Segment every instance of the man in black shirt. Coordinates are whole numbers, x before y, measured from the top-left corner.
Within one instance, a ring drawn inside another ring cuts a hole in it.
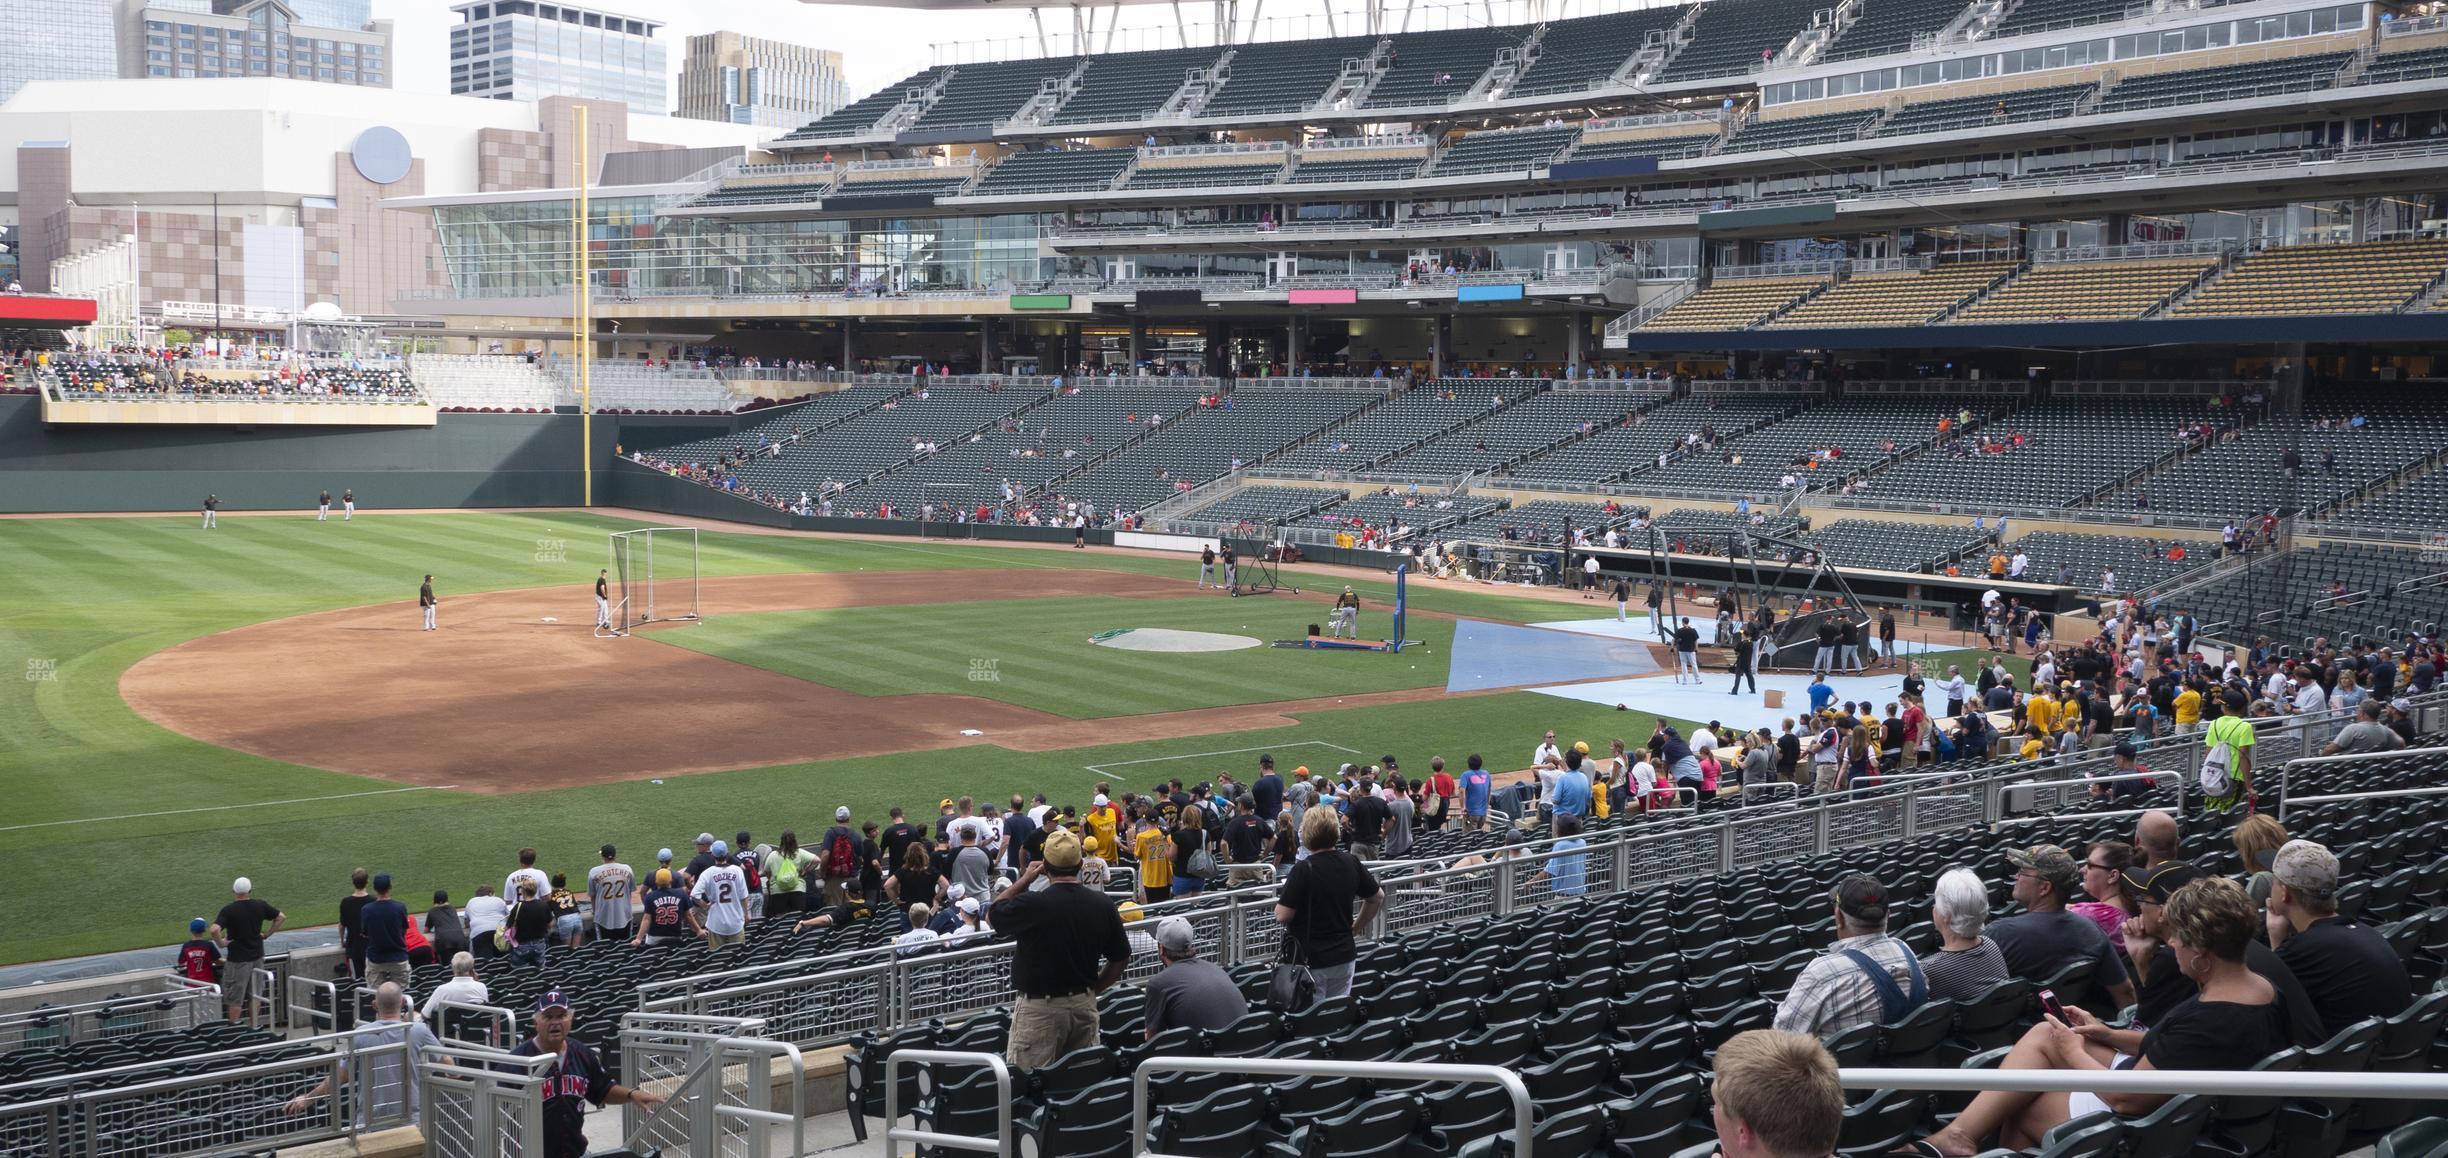
[[[393,882],[389,873],[380,873],[371,878],[374,898],[361,908],[359,916],[367,962],[366,982],[371,987],[389,981],[407,987],[410,973],[409,954],[406,938],[410,918],[406,906],[391,897]]]
[[[1885,665],[1893,666],[1898,660],[1895,648],[1897,626],[1892,609],[1882,609],[1877,624],[1878,638],[1880,645],[1880,658]],[[1919,695],[1917,690],[1911,694]]]
[[[1861,624],[1848,617],[1841,624],[1839,637],[1840,653],[1838,662],[1840,669],[1848,669],[1857,673],[1863,670],[1860,650]]]
[[[350,977],[362,980],[366,975],[366,949],[365,934],[360,921],[361,912],[370,900],[368,893],[369,874],[365,868],[352,870],[351,878],[352,892],[339,902],[338,923],[342,933],[344,951],[350,966]]]
[[[1733,684],[1729,691],[1730,696],[1739,695],[1747,679],[1754,694],[1758,691],[1755,672],[1755,643],[1750,634],[1738,628],[1735,633],[1732,652]]]
[[[1345,818],[1352,854],[1364,861],[1380,859],[1386,825],[1391,818],[1391,812],[1371,777],[1363,776],[1346,809]]]
[[[265,938],[279,931],[286,914],[251,895],[252,883],[248,877],[239,877],[232,884],[234,900],[221,909],[216,918],[226,938],[228,951],[222,981],[227,1019],[234,1022],[242,1020],[254,977],[260,970],[265,953]]]
[[[1249,795],[1236,800],[1236,813],[1223,827],[1223,839],[1230,863],[1237,866],[1257,864],[1264,854],[1269,836],[1268,825],[1255,813],[1255,803]],[[1228,885],[1237,885],[1257,879],[1256,871],[1234,868],[1228,876]]]
[[[1696,657],[1698,633],[1688,617],[1683,617],[1673,633],[1673,645],[1676,657],[1676,667],[1675,682],[1679,684],[1687,682],[1697,685],[1702,680]]]
[[[1811,671],[1815,675],[1831,674],[1835,668],[1838,651],[1838,643],[1841,632],[1837,624],[1831,618],[1822,618],[1816,627],[1817,647]]]
[[[574,1019],[570,1003],[558,988],[539,995],[532,1023],[533,1036],[510,1051],[516,1057],[551,1057],[555,1060],[544,1072],[542,1122],[544,1133],[543,1158],[582,1158],[589,1151],[584,1129],[585,1103],[603,1105],[630,1103],[650,1110],[664,1101],[662,1096],[642,1090],[632,1090],[613,1081],[607,1068],[588,1046],[568,1035]]]
[[[2303,984],[2327,1034],[2332,1035],[2366,1017],[2393,1017],[2412,1003],[2412,985],[2400,957],[2377,931],[2337,915],[2336,897],[2339,871],[2337,859],[2325,846],[2299,838],[2284,845],[2272,859],[2273,886],[2266,908],[2269,942]]]
[[[608,599],[608,570],[599,569],[599,574],[594,586],[594,593],[596,609],[596,628],[601,629],[609,629],[613,626],[610,615],[610,607]]]
[[[323,521],[327,520],[331,502],[331,495],[327,488],[319,492],[317,521]]]
[[[2128,892],[2137,902],[2138,913],[2122,925],[2126,946],[2136,983],[2135,1024],[2144,1027],[2155,1025],[2199,990],[2195,982],[2180,970],[2174,952],[2165,946],[2160,924],[2165,903],[2179,888],[2209,874],[2187,862],[2170,861],[2149,869],[2135,864],[2122,871]],[[2271,983],[2277,993],[2292,1044],[2309,1047],[2326,1039],[2311,1001],[2302,985],[2278,954],[2256,939],[2246,945],[2245,965]]]
[[[425,574],[419,593],[419,603],[422,613],[422,629],[428,631],[437,630],[436,620],[438,604],[433,588],[433,575]]]
[[[1017,940],[1011,970],[1017,992],[1006,1055],[1015,1066],[1035,1069],[1099,1040],[1095,995],[1121,980],[1132,952],[1115,906],[1104,895],[1077,882],[1083,852],[1078,838],[1067,830],[1051,830],[1043,845],[1043,859],[1035,862],[996,898],[989,913],[992,928]],[[1031,887],[1043,875],[1049,886],[1033,893]]]
[[[924,830],[908,821],[901,806],[894,806],[889,813],[890,822],[882,831],[880,839],[886,864],[897,867],[902,864],[908,845],[924,838]]]
[[[1275,767],[1272,754],[1262,754],[1259,761],[1260,773],[1250,787],[1250,794],[1255,803],[1255,811],[1262,821],[1270,821],[1281,812],[1285,786]]]

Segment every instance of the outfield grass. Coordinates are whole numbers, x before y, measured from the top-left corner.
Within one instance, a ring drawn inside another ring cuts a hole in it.
[[[691,630],[647,633],[644,637],[871,696],[935,693],[969,694],[1081,719],[1445,685],[1454,621],[1412,616],[1406,634],[1426,645],[1392,657],[1372,652],[1258,648],[1202,653],[1144,652],[1097,646],[1090,637],[1120,627],[1156,627],[1249,636],[1263,641],[1302,634],[1307,620],[1323,617],[1316,605],[1209,596],[1162,600],[1098,596],[726,615]]]
[[[391,871],[412,900],[439,886],[463,897],[477,882],[498,882],[516,847],[535,845],[550,869],[581,870],[604,840],[619,842],[635,863],[700,831],[819,829],[837,803],[870,817],[892,804],[923,808],[942,796],[1046,792],[1078,799],[1099,774],[1126,783],[1254,767],[1255,747],[1284,744],[1287,763],[1335,764],[1348,748],[1424,770],[1427,756],[1485,749],[1498,767],[1522,764],[1543,728],[1590,739],[1646,737],[1650,718],[1523,692],[1308,714],[1295,727],[1043,754],[988,747],[770,768],[497,798],[426,790],[290,765],[194,742],[137,717],[117,696],[118,677],[138,659],[193,637],[272,618],[409,597],[426,571],[444,595],[562,583],[582,592],[601,562],[605,532],[637,525],[625,519],[563,514],[463,514],[315,521],[309,516],[230,516],[208,534],[187,518],[0,520],[0,838],[0,928],[0,964],[180,941],[186,918],[218,908],[229,878],[244,872],[297,923],[329,923],[351,867]],[[1181,559],[970,546],[705,533],[703,573],[1090,566],[1191,578],[1196,564]],[[1406,685],[1411,671],[1368,666],[1386,657],[1303,653],[1297,672],[1260,675],[1209,703],[1335,693],[1279,679],[1353,675],[1342,691]],[[1413,608],[1515,622],[1576,617],[1577,607],[1485,589],[1413,584]],[[294,693],[328,706],[332,727],[344,729],[359,711],[385,711],[384,689],[299,685]],[[108,872],[111,883],[65,896],[38,886],[71,865]],[[1200,615],[1230,616],[1283,605],[1211,598]],[[749,632],[763,615],[713,621],[689,634]],[[1443,679],[1444,648],[1420,656],[1419,683]],[[1422,616],[1410,634],[1443,639],[1451,626]],[[1362,595],[1389,600],[1390,580],[1358,580]],[[989,641],[1022,629],[1005,614],[987,627]],[[1009,603],[938,608],[991,615]],[[1049,694],[1032,674],[1013,694]],[[1056,689],[1080,706],[1100,698]],[[1083,678],[1058,667],[1046,681]]]

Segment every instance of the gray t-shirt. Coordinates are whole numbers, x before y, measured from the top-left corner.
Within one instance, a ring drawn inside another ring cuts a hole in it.
[[[1247,1000],[1222,968],[1202,958],[1175,962],[1145,985],[1145,1020],[1148,1028],[1157,1032],[1183,1025],[1204,1029],[1220,1029],[1249,1011]]]
[[[615,862],[597,865],[588,874],[588,889],[594,922],[597,927],[607,929],[625,929],[630,925],[632,918],[631,896],[634,885],[634,875],[629,865]]]
[[[1382,854],[1388,858],[1397,858],[1407,854],[1412,844],[1412,832],[1416,808],[1409,795],[1398,795],[1387,803],[1391,814],[1383,833]]]
[[[953,883],[962,886],[973,896],[988,895],[993,876],[992,861],[981,846],[963,847],[953,862],[951,875]]]
[[[2373,752],[2391,750],[2403,747],[2404,741],[2395,731],[2383,723],[2358,719],[2339,730],[2334,741],[2340,754]]]
[[[439,1049],[438,1038],[422,1020],[374,1022],[354,1030],[360,1072],[348,1075],[355,1089],[356,1123],[361,1130],[370,1124],[395,1122],[404,1115],[411,1124],[421,1124],[417,1095],[416,1064],[427,1051]],[[396,1048],[405,1040],[406,1050]]]
[[[1997,945],[1984,934],[1972,948],[1958,951],[1938,950],[1921,957],[1930,1000],[1964,1000],[2009,977],[2007,966]]]

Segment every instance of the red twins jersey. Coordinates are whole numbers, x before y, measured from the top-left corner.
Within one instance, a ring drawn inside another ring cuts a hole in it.
[[[191,940],[179,948],[176,967],[181,976],[201,983],[214,983],[219,980],[221,953],[217,946],[206,940]]]

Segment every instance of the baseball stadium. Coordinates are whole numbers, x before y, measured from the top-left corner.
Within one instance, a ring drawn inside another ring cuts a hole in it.
[[[598,97],[440,98],[161,67],[141,81],[36,80],[2,103],[10,276],[0,303],[0,895],[0,1156],[992,1154],[1010,1156],[2448,1156],[2448,368],[2448,10],[2394,0],[1694,0],[1645,6],[1323,10],[1330,35],[1284,35],[1229,0],[1147,48],[1114,47],[1115,0],[1026,47],[963,52],[787,127],[696,126]],[[229,142],[193,173],[123,162],[155,125]],[[468,30],[564,10],[496,0],[459,6]]]

